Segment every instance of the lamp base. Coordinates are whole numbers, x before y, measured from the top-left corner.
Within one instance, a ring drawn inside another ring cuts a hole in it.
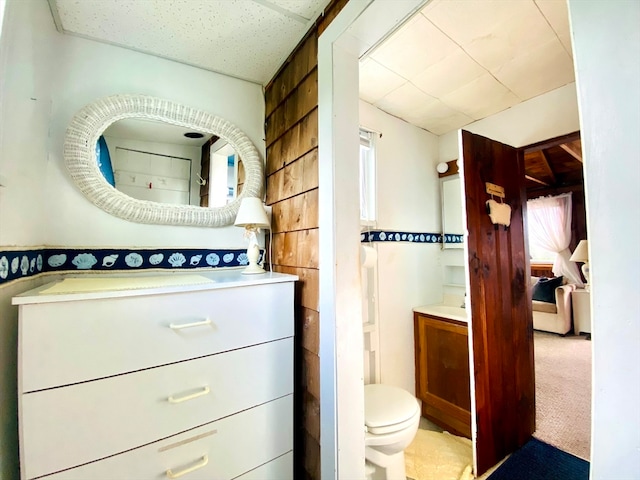
[[[244,275],[253,274],[261,274],[266,273],[266,272],[263,268],[258,265],[249,265],[240,273]]]
[[[584,288],[588,291],[590,288],[589,282],[590,280],[590,268],[588,262],[585,262],[582,266],[581,268],[583,275],[585,279],[585,284]]]
[[[260,253],[260,249],[257,243],[251,242],[247,250],[247,256],[249,263],[247,267],[240,273],[245,274],[262,274],[266,272],[258,263]]]

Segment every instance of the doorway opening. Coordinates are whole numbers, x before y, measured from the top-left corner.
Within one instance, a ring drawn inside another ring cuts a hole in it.
[[[577,282],[564,275],[561,288],[554,287],[551,296],[546,299],[542,291],[547,287],[539,288],[533,296],[534,352],[536,379],[536,438],[586,460],[590,460],[591,426],[591,346],[590,333],[589,290],[584,288],[585,278],[578,278]],[[523,147],[526,197],[529,202],[528,214],[527,233],[525,239],[529,244],[532,291],[539,279],[557,279],[561,272],[552,268],[557,253],[550,251],[561,239],[555,237],[570,234],[568,249],[573,252],[581,241],[587,239],[587,231],[583,173],[583,162],[579,131]],[[539,222],[561,221],[552,214],[548,204],[563,198],[570,203],[570,232],[562,231],[563,227],[545,229]],[[532,218],[534,208],[540,210],[536,219]],[[538,228],[545,231],[532,231]]]

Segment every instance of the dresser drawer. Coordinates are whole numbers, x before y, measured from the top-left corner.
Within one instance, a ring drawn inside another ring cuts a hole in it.
[[[20,399],[22,463],[26,478],[36,477],[103,458],[153,442],[289,394],[293,392],[293,338],[280,340],[188,361],[94,381],[22,395]],[[243,456],[243,440],[233,445]]]
[[[77,301],[57,302],[21,305],[19,330],[20,354],[19,386],[21,393],[28,392],[105,377],[185,360],[293,335],[293,282],[288,282],[193,292]]]
[[[256,468],[238,477],[237,480],[293,480],[293,452],[290,452]]]
[[[194,468],[183,476],[184,480],[223,480],[235,478],[245,480],[288,480],[293,478],[292,451],[293,446],[292,395],[287,396],[179,435],[118,455],[46,477],[47,480],[151,480],[172,478],[168,471],[175,477],[187,469]]]

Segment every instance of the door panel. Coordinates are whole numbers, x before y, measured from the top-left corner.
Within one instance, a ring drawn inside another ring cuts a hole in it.
[[[475,385],[476,437],[477,475],[481,474],[528,441],[535,428],[535,397],[532,317],[529,284],[528,248],[525,239],[524,211],[526,204],[523,155],[517,149],[462,130],[464,176],[468,237],[468,255],[472,317],[472,341]],[[485,202],[491,198],[486,192],[486,181],[505,187],[505,202],[512,207],[510,228],[506,229],[502,226],[496,229],[487,214]]]

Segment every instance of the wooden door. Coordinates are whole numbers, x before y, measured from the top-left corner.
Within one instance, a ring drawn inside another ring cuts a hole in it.
[[[481,474],[521,446],[530,438],[535,429],[535,395],[533,333],[529,276],[528,246],[525,241],[524,213],[526,202],[523,154],[517,149],[463,130],[463,157],[468,237],[468,258],[470,277],[470,298],[472,317],[472,341],[475,387],[476,445],[477,475]],[[486,191],[486,181],[504,187],[505,200],[512,208],[510,228],[495,228],[486,212],[486,201],[491,198]]]

